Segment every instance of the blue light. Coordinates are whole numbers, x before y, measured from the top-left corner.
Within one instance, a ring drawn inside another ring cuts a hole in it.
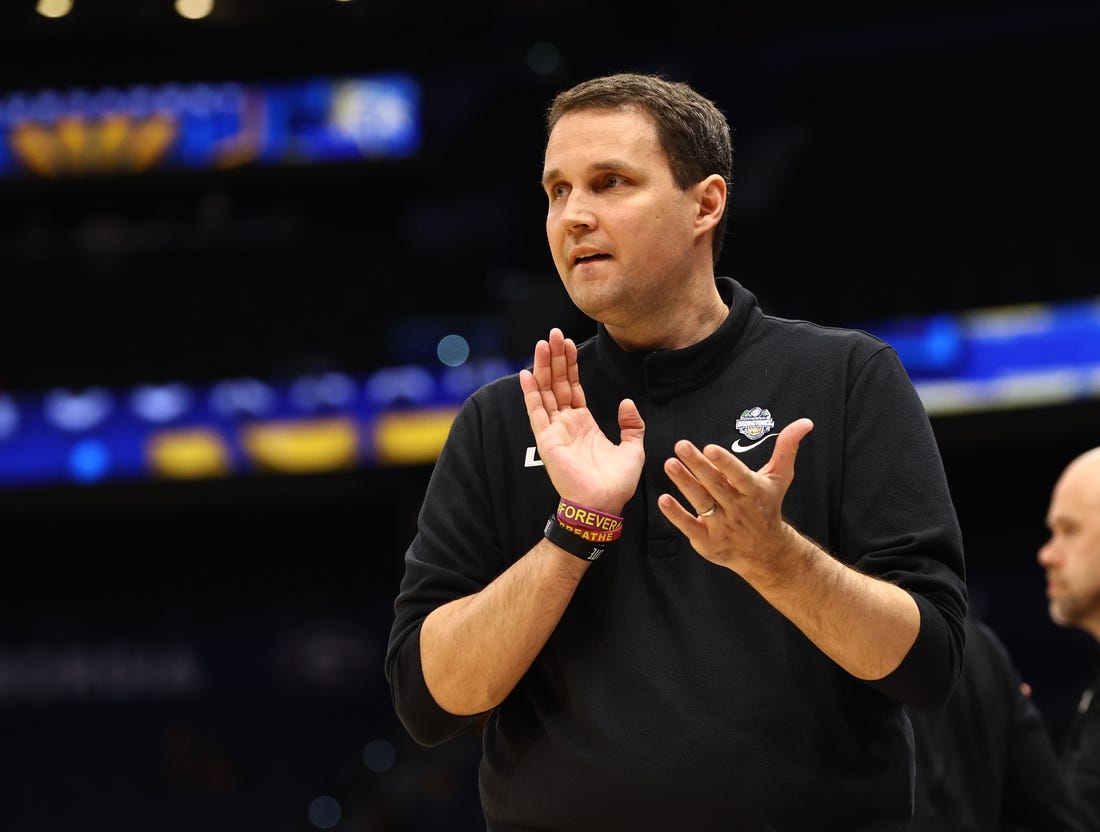
[[[93,439],[87,439],[74,444],[69,459],[69,465],[72,476],[76,481],[88,483],[100,481],[106,477],[110,468],[110,454],[108,448],[103,442]]]
[[[466,339],[458,335],[451,334],[442,338],[437,345],[437,356],[444,365],[451,367],[456,367],[466,362],[470,354],[470,348]]]

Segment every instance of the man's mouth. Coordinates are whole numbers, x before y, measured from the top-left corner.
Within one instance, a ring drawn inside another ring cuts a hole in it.
[[[585,255],[575,257],[573,261],[575,266],[585,263],[594,262],[599,260],[610,259],[610,255],[600,253],[595,254]]]

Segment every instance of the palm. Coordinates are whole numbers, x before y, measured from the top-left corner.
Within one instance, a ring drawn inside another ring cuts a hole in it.
[[[547,341],[540,341],[536,346],[533,370],[520,372],[520,382],[539,453],[550,477],[560,495],[592,507],[618,511],[636,490],[644,461],[644,424],[633,402],[624,399],[619,408],[620,443],[614,443],[600,429],[587,406],[579,378],[575,344],[555,328]]]
[[[536,434],[536,442],[550,478],[562,494],[591,494],[586,498],[597,502],[627,500],[635,490],[644,460],[642,427],[622,426],[621,443],[615,444],[601,431],[587,407],[560,410],[552,416],[547,426]]]

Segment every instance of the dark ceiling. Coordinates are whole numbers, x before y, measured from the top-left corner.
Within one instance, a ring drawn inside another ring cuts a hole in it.
[[[46,21],[26,2],[0,11],[0,92],[147,82],[291,79],[315,75],[407,70],[423,84],[425,143],[413,162],[9,182],[0,186],[0,385],[17,389],[288,372],[325,366],[360,371],[408,358],[403,332],[424,320],[491,333],[486,348],[523,352],[552,323],[589,327],[564,299],[545,248],[539,190],[542,109],[554,91],[591,74],[622,69],[662,72],[691,81],[725,108],[736,130],[735,177],[729,237],[720,269],[743,280],[773,312],[833,322],[1075,297],[1095,291],[1099,130],[1091,119],[1100,64],[1100,8],[1093,4],[984,3],[857,5],[803,12],[737,8],[701,16],[646,16],[633,7],[571,3],[444,4],[321,0],[219,0],[209,20],[183,21],[165,0],[79,0],[67,18]],[[558,61],[536,73],[528,55],[549,43]]]

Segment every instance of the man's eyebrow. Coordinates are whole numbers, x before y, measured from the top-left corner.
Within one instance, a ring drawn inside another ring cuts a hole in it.
[[[585,170],[586,175],[603,172],[624,170],[630,167],[625,161],[616,159],[611,159],[602,161],[595,162],[587,166]],[[544,171],[541,181],[543,187],[550,182],[559,179],[562,175],[560,169],[555,168]]]

